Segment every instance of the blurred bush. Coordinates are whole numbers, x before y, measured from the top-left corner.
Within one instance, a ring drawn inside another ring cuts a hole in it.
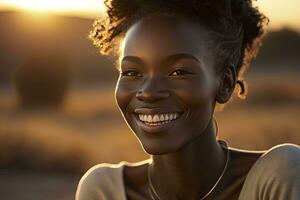
[[[63,98],[71,80],[71,72],[68,63],[67,57],[62,53],[58,51],[54,51],[43,53],[39,53],[33,56],[26,60],[24,64],[17,68],[13,74],[13,80],[19,97],[20,103],[22,108],[43,107],[53,107],[61,105]]]
[[[300,104],[300,86],[297,80],[291,76],[285,78],[284,75],[278,75],[278,78],[275,74],[273,78],[271,78],[266,76],[259,79],[257,78],[249,84],[249,95],[246,101],[247,106],[257,106],[261,105],[266,106],[271,108],[276,105],[279,106],[289,106],[293,105],[299,108]]]
[[[72,173],[79,173],[86,170],[91,164],[91,155],[90,145],[87,140],[80,136],[68,136],[61,134],[51,134],[51,136],[42,132],[35,132],[15,129],[11,130],[0,126],[0,137],[2,141],[0,148],[0,168],[7,169],[29,169],[39,171],[57,173],[65,172]]]

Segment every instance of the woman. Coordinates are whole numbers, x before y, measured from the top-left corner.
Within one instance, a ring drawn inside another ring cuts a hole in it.
[[[169,200],[178,199],[182,200],[217,199],[265,199],[275,200],[300,199],[300,150],[298,146],[290,144],[278,145],[265,152],[248,151],[226,147],[226,142],[217,139],[217,131],[214,127],[214,112],[216,104],[224,104],[229,101],[237,83],[241,90],[239,95],[243,97],[246,91],[241,79],[246,68],[257,51],[267,18],[256,9],[249,0],[112,0],[106,0],[107,18],[96,23],[92,37],[103,54],[116,53],[119,59],[119,68],[120,74],[115,92],[117,104],[124,118],[144,149],[152,158],[138,163],[121,162],[117,164],[101,164],[93,167],[81,178],[76,194],[76,200],[143,200],[150,199]]]

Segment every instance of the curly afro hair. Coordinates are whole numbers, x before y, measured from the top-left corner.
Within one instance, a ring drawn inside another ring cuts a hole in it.
[[[246,95],[246,91],[245,84],[242,77],[251,60],[255,57],[261,44],[262,36],[269,21],[267,17],[260,13],[257,7],[253,7],[252,0],[105,0],[104,2],[107,8],[105,17],[94,22],[93,28],[89,36],[92,40],[95,46],[99,47],[101,54],[106,55],[113,54],[117,55],[119,52],[119,44],[128,29],[135,23],[143,18],[155,15],[159,16],[163,15],[180,16],[207,26],[214,36],[214,44],[217,61],[217,71],[224,72],[229,64],[233,64],[238,74],[238,79],[237,83],[240,87],[239,97],[244,99]]]

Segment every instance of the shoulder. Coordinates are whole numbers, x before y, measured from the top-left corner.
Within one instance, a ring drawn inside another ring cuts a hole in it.
[[[299,188],[300,182],[300,146],[293,144],[281,144],[273,147],[266,151],[256,162],[252,167],[250,171],[247,176],[240,195],[239,199],[297,199],[300,198],[300,192]],[[280,198],[276,197],[281,196]]]
[[[121,163],[115,164],[104,163],[96,165],[89,169],[81,178],[77,187],[76,196],[76,200],[92,200],[109,199],[108,195],[112,195],[110,191],[114,190],[114,192],[118,191],[122,194],[123,181],[122,178],[123,168],[126,161],[122,161]]]
[[[282,144],[274,146],[264,153],[258,161],[258,164],[262,165],[262,167],[267,167],[282,173],[284,172],[288,173],[296,171],[300,171],[299,169],[300,165],[300,146],[294,144],[284,143],[286,144]]]
[[[124,169],[124,183],[128,197],[136,197],[133,199],[143,199],[143,197],[147,196],[148,192],[148,188],[147,186],[148,182],[147,175],[149,163],[151,162],[151,159],[147,160],[146,160],[136,163],[128,163]]]
[[[270,182],[275,181],[283,183],[286,182],[291,182],[294,178],[299,180],[300,174],[300,146],[293,144],[286,143],[284,144],[276,145],[265,152],[257,161],[253,166],[250,171],[248,179],[254,179],[257,181]]]
[[[282,144],[274,146],[265,153],[262,156],[259,160],[258,165],[261,165],[261,168],[272,168],[273,173],[277,173],[277,176],[283,175],[282,176],[287,178],[289,176],[298,174],[299,177],[300,167],[300,148],[298,145],[294,144],[290,144],[286,143],[287,144]]]
[[[229,148],[230,152],[231,166],[233,172],[235,176],[243,176],[248,173],[251,168],[254,164],[266,151],[259,151],[247,150],[230,147]]]

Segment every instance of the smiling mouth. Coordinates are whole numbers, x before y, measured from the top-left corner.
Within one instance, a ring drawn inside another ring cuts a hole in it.
[[[182,113],[183,112],[172,112],[174,113],[169,113],[151,114],[137,114],[137,117],[139,121],[146,125],[150,127],[163,126],[161,125],[167,124],[173,122],[177,120],[181,117]]]

